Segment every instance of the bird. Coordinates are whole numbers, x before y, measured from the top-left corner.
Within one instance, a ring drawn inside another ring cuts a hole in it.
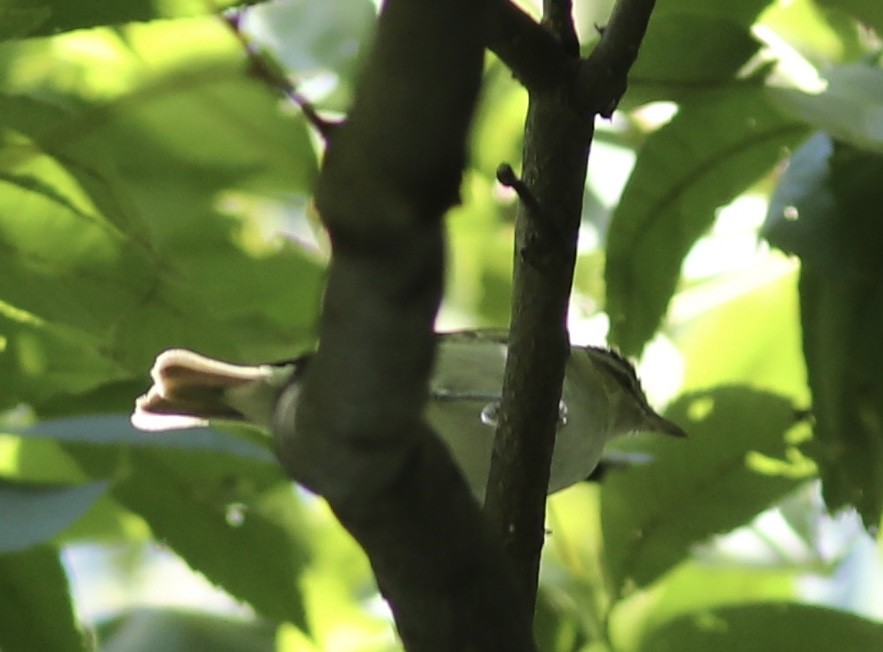
[[[137,398],[131,420],[135,428],[153,432],[201,427],[227,422],[245,422],[257,427],[269,435],[279,397],[289,384],[302,382],[312,354],[282,363],[251,365],[230,364],[186,349],[169,349],[159,354],[150,372],[153,384],[145,394]],[[683,428],[658,414],[649,404],[633,365],[615,350],[596,346],[572,346],[567,359],[548,489],[550,495],[587,478],[601,461],[605,445],[613,439],[636,431],[655,432],[676,437],[686,437]],[[500,405],[507,348],[507,331],[487,329],[438,334],[436,361],[430,382],[425,416],[447,446],[474,495],[483,501]]]

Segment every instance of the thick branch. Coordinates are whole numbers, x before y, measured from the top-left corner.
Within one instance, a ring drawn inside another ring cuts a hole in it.
[[[579,42],[572,16],[572,0],[543,0],[543,24],[561,45],[567,54],[574,57],[579,56]]]
[[[465,139],[477,96],[483,61],[484,3],[471,0],[388,0],[379,19],[375,48],[362,75],[349,120],[333,132],[315,199],[334,245],[320,327],[320,346],[308,369],[300,395],[294,386],[285,391],[276,412],[275,434],[279,458],[293,477],[325,497],[343,524],[367,552],[407,650],[533,650],[530,611],[507,566],[500,546],[444,447],[422,419],[434,343],[432,327],[441,293],[443,272],[443,214],[456,199],[465,158]]]
[[[539,556],[543,541],[544,512],[550,464],[569,343],[566,327],[567,306],[571,287],[588,152],[592,134],[591,123],[582,119],[555,95],[531,96],[524,146],[524,182],[532,192],[537,208],[522,202],[516,220],[516,244],[513,306],[500,423],[497,432],[486,501],[486,512],[498,527],[523,587],[535,596]]]

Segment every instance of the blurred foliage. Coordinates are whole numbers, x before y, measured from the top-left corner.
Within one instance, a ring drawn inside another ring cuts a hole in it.
[[[297,109],[254,75],[240,41],[217,13],[235,4],[221,0],[159,0],[113,3],[90,0],[10,0],[0,5],[0,448],[0,650],[394,650],[397,646],[365,558],[320,500],[291,488],[265,442],[248,432],[198,431],[150,437],[129,427],[127,415],[157,351],[180,345],[231,360],[260,361],[292,357],[314,345],[327,246],[309,202],[323,152]],[[883,11],[879,0],[667,0],[657,6],[619,114],[597,126],[570,324],[574,339],[603,338],[643,361],[652,394],[675,398],[667,414],[690,432],[688,442],[659,441],[640,435],[617,443],[616,452],[644,462],[610,475],[600,486],[584,484],[552,497],[535,631],[542,651],[883,648],[883,627],[871,619],[811,600],[801,582],[834,572],[859,540],[868,540],[825,512],[854,506],[867,530],[875,534],[883,507],[883,270],[880,257],[883,162]],[[493,179],[499,162],[518,163],[527,97],[504,66],[490,55],[459,206],[450,214],[448,286],[440,326],[505,326],[508,317],[515,197]],[[345,113],[375,18],[371,0],[261,2],[237,15],[261,56],[274,57],[321,110]],[[192,579],[156,580],[160,590],[142,591],[157,562],[176,556],[204,578],[201,597],[176,597]],[[576,8],[587,51],[612,3],[583,1]],[[843,535],[832,552],[829,531]]]

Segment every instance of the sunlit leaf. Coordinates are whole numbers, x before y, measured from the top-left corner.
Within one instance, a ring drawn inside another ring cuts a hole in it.
[[[730,565],[712,564],[695,561],[680,565],[657,584],[647,591],[638,592],[633,598],[623,601],[616,606],[611,619],[613,635],[618,649],[625,651],[643,649],[658,628],[673,620],[708,609],[768,601],[783,601],[795,599],[800,570],[747,566],[737,561]]]
[[[646,585],[686,557],[691,546],[719,533],[725,533],[742,524],[812,475],[812,467],[796,463],[784,435],[796,424],[794,408],[788,400],[773,394],[737,387],[728,387],[684,396],[674,403],[666,415],[684,428],[690,437],[682,441],[663,439],[648,440],[646,447],[654,462],[615,474],[602,484],[602,530],[604,538],[607,581],[614,596],[619,596],[633,588]],[[764,471],[751,463],[751,452],[759,453],[775,463],[777,472]]]
[[[611,323],[610,339],[628,354],[636,354],[658,328],[677,283],[682,262],[689,249],[713,222],[716,209],[731,200],[778,161],[786,148],[796,143],[806,134],[805,127],[783,115],[771,106],[760,88],[746,86],[739,89],[703,97],[683,106],[671,122],[650,136],[640,151],[634,170],[626,186],[609,228],[606,273],[608,312]]]
[[[208,650],[215,652],[264,652],[275,649],[276,626],[272,623],[231,618],[178,610],[141,609],[127,614],[101,626],[102,652],[190,652]]]
[[[251,4],[260,0],[129,0],[123,2],[107,2],[100,0],[5,0],[4,12],[14,12],[18,15],[32,16],[28,30],[23,33],[33,36],[52,34],[70,30],[105,25],[112,25],[132,21],[143,21],[161,18],[170,18],[215,13],[235,5]],[[24,35],[20,33],[11,33],[6,38]]]
[[[113,477],[112,494],[121,504],[141,516],[150,526],[155,537],[167,543],[195,569],[234,595],[252,604],[259,612],[274,619],[292,622],[305,630],[306,622],[298,578],[307,562],[307,547],[303,540],[305,529],[293,488],[267,448],[242,437],[207,429],[148,435],[132,428],[125,417],[76,418],[39,424],[24,435],[56,440],[94,477]],[[246,550],[261,550],[261,554],[243,555]]]
[[[777,260],[766,266],[758,264],[722,278],[712,280],[680,293],[674,301],[679,317],[677,341],[685,359],[684,387],[689,390],[702,389],[721,384],[740,384],[789,396],[799,405],[809,406],[810,401],[800,335],[800,319],[797,286],[797,271],[794,265]]]
[[[240,241],[245,222],[222,205],[223,194],[235,191],[283,198],[307,194],[317,173],[316,155],[302,119],[285,114],[274,91],[248,75],[239,46],[215,20],[194,20],[128,27],[122,44],[119,35],[108,32],[66,34],[51,41],[69,56],[41,77],[19,76],[17,91],[0,94],[5,130],[0,139],[0,309],[6,354],[1,361],[6,406],[21,402],[61,405],[65,395],[101,394],[105,385],[143,377],[157,351],[174,346],[187,346],[234,359],[261,361],[291,357],[311,339],[319,302],[323,266],[313,255],[291,242],[270,242],[258,252],[246,250]],[[53,50],[44,42],[0,47],[4,64],[14,70],[38,56],[50,57]],[[57,96],[69,76],[85,79],[78,96]],[[205,59],[192,59],[195,41]]]
[[[721,652],[770,651],[789,649],[822,650],[874,650],[883,647],[883,625],[854,615],[826,608],[799,604],[770,602],[766,603],[715,609],[702,610],[667,623],[647,636],[638,650],[645,652],[677,650],[713,650]]]
[[[513,225],[505,219],[506,207],[501,206],[493,199],[491,182],[481,175],[475,173],[467,176],[463,190],[470,195],[470,202],[451,211],[446,222],[450,253],[446,271],[447,279],[443,308],[453,314],[473,314],[477,319],[478,325],[505,326],[508,322],[510,310]]]
[[[791,2],[776,2],[762,15],[762,28],[770,53],[780,58],[780,70],[786,78],[800,83],[811,80],[814,75],[793,56],[795,51],[807,60],[822,69],[828,69],[833,62],[854,60],[867,54],[867,39],[862,39],[861,31],[849,15],[833,6],[823,7],[815,0],[795,0]]]
[[[771,89],[771,97],[781,109],[830,134],[835,138],[849,143],[857,147],[869,149],[883,153],[883,68],[866,64],[851,64],[829,69],[824,74],[827,84],[825,90],[816,94],[806,93],[792,89]]]

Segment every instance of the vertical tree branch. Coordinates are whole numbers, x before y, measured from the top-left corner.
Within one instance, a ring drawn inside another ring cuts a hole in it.
[[[504,545],[516,567],[518,578],[527,593],[535,598],[539,556],[543,542],[545,502],[565,365],[569,349],[566,316],[575,259],[588,153],[593,132],[591,119],[577,114],[561,94],[531,94],[526,124],[523,179],[536,201],[520,204],[516,219],[514,292],[500,424],[497,431],[486,500],[486,511],[504,537]]]
[[[326,498],[337,516],[368,554],[381,590],[391,607],[407,650],[534,651],[529,608],[511,574],[501,547],[445,448],[422,419],[434,346],[433,323],[441,293],[443,273],[443,214],[456,201],[465,158],[467,134],[482,74],[486,3],[473,0],[387,0],[380,16],[374,49],[361,76],[350,118],[332,134],[315,198],[333,246],[320,329],[320,346],[306,373],[302,389],[290,386],[280,399],[274,428],[278,455],[290,475]]]
[[[609,116],[625,89],[627,72],[633,61],[653,6],[653,0],[619,0],[595,53],[580,62],[569,0],[544,0],[543,24],[569,58],[559,69],[544,76],[528,61],[500,44],[523,40],[538,27],[520,20],[510,23],[522,32],[522,37],[501,38],[491,31],[491,45],[508,64],[527,68],[514,74],[521,79],[539,79],[546,77],[561,81],[554,89],[545,84],[527,85],[530,94],[523,153],[523,182],[532,195],[532,202],[521,202],[516,219],[514,290],[509,346],[499,426],[497,430],[485,505],[486,512],[502,534],[507,552],[514,563],[521,584],[534,604],[544,529],[545,501],[569,341],[566,326],[568,305],[574,269],[588,157],[596,114]],[[499,4],[493,4],[494,12],[508,12]],[[547,55],[543,60],[554,61],[555,57]]]

